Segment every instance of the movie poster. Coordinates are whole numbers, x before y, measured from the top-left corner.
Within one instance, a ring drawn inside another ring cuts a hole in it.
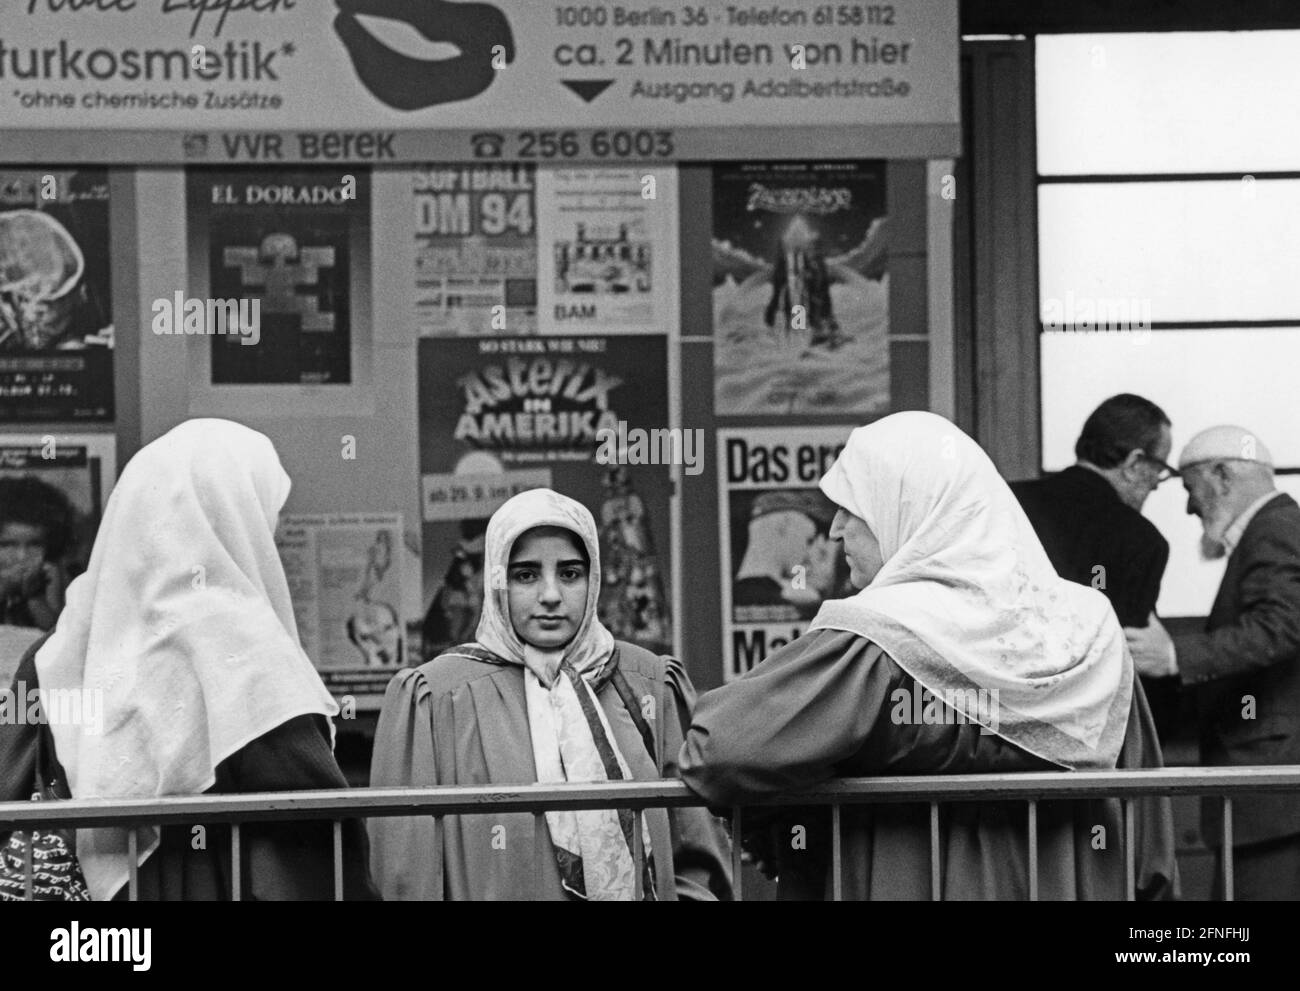
[[[354,355],[359,343],[357,323],[369,309],[369,245],[370,191],[368,170],[351,167],[344,169],[244,170],[189,169],[187,175],[192,299],[244,302],[241,316],[253,316],[255,333],[223,333],[220,325],[200,328],[211,336],[207,383],[213,386],[350,386],[355,380]]]
[[[819,480],[837,456],[853,427],[793,427],[779,428],[722,429],[718,431],[719,517],[724,526],[721,547],[723,658],[725,682],[740,677],[772,652],[804,633],[823,602],[852,593],[841,545],[828,536],[837,507],[818,488]]]
[[[675,333],[679,317],[677,233],[677,174],[675,168],[633,168],[595,166],[545,168],[538,173],[538,275],[541,323],[544,332],[558,334],[590,333],[615,334]]]
[[[315,663],[328,689],[336,695],[349,694],[357,698],[382,696],[396,669],[408,665],[405,623],[402,616],[404,575],[401,513],[297,515],[282,517],[275,537],[288,582],[301,643],[308,657]]]
[[[0,642],[17,642],[25,629],[40,633],[51,628],[63,606],[68,584],[86,569],[97,528],[115,479],[116,441],[114,434],[29,434],[0,434]],[[10,659],[16,663],[22,653]]]
[[[420,336],[530,335],[537,332],[537,253],[535,167],[528,164],[426,166],[412,173],[415,240],[415,322]]]
[[[713,172],[713,260],[715,364],[715,411],[719,416],[850,413],[862,420],[888,411],[890,402],[888,352],[888,225],[885,213],[885,161],[717,165]]]
[[[104,169],[0,171],[0,419],[11,422],[62,421],[112,421],[115,415],[113,361],[114,329],[111,305],[108,171]]]
[[[599,529],[602,576],[599,617],[615,636],[663,653],[671,649],[670,468],[632,453],[605,459],[598,431],[664,430],[668,423],[666,338],[660,334],[616,337],[546,337],[421,340],[419,344],[420,462],[423,516],[424,659],[474,638],[483,598],[484,538],[488,518],[508,497],[528,489],[547,486],[586,505]]]

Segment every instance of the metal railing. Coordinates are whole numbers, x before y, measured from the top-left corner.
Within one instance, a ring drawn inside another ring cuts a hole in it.
[[[241,823],[333,820],[334,899],[343,900],[343,819],[495,813],[533,813],[535,850],[544,851],[547,834],[544,813],[551,810],[632,809],[698,807],[708,804],[678,780],[589,784],[355,789],[120,800],[75,800],[0,804],[0,833],[37,828],[127,827],[230,823],[232,865],[240,865]],[[841,810],[844,805],[926,803],[930,813],[931,894],[936,901],[941,897],[939,806],[949,802],[1023,802],[1027,803],[1029,900],[1038,900],[1038,808],[1040,801],[1119,798],[1123,808],[1126,898],[1135,899],[1135,799],[1146,797],[1213,796],[1223,798],[1223,882],[1225,899],[1233,898],[1233,796],[1300,792],[1300,765],[1220,768],[1185,767],[1139,770],[852,778],[831,781],[806,791],[745,802],[747,807],[830,806],[832,829],[832,898],[839,901],[843,894]],[[128,898],[138,899],[137,834],[130,831]],[[732,854],[733,890],[737,901],[742,896],[741,845],[735,841]],[[643,855],[641,830],[633,830],[635,874],[639,898]],[[733,838],[741,836],[742,807],[730,811]],[[232,898],[240,899],[240,870],[232,867]],[[28,859],[28,894],[31,898],[31,865]]]

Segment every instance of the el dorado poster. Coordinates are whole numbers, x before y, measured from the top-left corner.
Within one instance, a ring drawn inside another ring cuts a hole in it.
[[[713,172],[713,305],[715,352],[715,408],[717,415],[850,414],[862,418],[886,412],[890,403],[888,344],[889,311],[888,222],[885,213],[885,161],[717,165]]]
[[[207,386],[352,386],[356,380],[355,356],[368,335],[369,287],[370,174],[363,168],[286,170],[227,170],[191,169],[187,171],[190,277],[192,297],[202,300],[236,300],[256,304],[257,331],[254,335],[222,333],[220,327],[210,328]]]
[[[484,592],[483,553],[487,520],[507,498],[530,488],[549,487],[582,503],[592,512],[600,534],[602,582],[599,615],[614,636],[662,652],[671,648],[670,469],[664,465],[601,462],[600,430],[652,430],[668,424],[666,338],[662,335],[551,337],[420,340],[419,347],[420,472],[422,485],[424,602],[423,655],[427,660],[448,647],[473,638]]]

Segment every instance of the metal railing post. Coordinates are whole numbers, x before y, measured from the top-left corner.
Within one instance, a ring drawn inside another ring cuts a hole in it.
[[[1036,800],[1031,799],[1028,803],[1028,867],[1029,901],[1037,901],[1039,896],[1038,860],[1038,837],[1037,822],[1038,804]]]
[[[842,851],[841,822],[841,806],[838,802],[831,806],[832,819],[832,900],[838,902],[843,900],[843,874]]]
[[[1234,854],[1232,808],[1232,799],[1225,795],[1223,802],[1223,843],[1222,852],[1223,862],[1224,900],[1230,902],[1234,900],[1234,865],[1233,860]]]
[[[231,897],[232,901],[238,902],[242,900],[242,865],[240,822],[231,822]]]
[[[939,808],[939,803],[931,802],[929,806],[930,814],[930,847],[931,869],[931,896],[933,902],[942,900],[940,835]]]
[[[633,809],[633,845],[632,850],[634,866],[634,900],[639,902],[643,900],[645,896],[643,880],[644,859],[644,841],[641,828],[641,816]]]
[[[133,902],[139,900],[139,882],[138,875],[139,869],[138,830],[133,827],[128,830],[128,857],[129,867],[128,890],[128,899]]]
[[[1123,811],[1125,871],[1125,881],[1126,901],[1136,901],[1135,834],[1135,812],[1133,799],[1124,799],[1122,805]]]
[[[335,819],[332,824],[333,842],[334,893],[334,901],[344,901],[344,894],[343,856],[342,845],[342,820]]]
[[[533,837],[534,859],[533,886],[534,890],[533,899],[538,901],[542,900],[545,888],[544,882],[543,865],[548,857],[553,856],[550,846],[550,839],[544,812],[534,812],[533,817]]]
[[[732,815],[732,878],[733,895],[734,901],[743,901],[743,895],[742,858],[743,854],[741,837],[742,821],[742,811],[740,807],[734,807]]]

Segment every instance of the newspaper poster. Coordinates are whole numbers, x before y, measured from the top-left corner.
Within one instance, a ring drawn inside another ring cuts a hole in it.
[[[885,213],[885,161],[717,165],[713,171],[713,310],[715,349],[715,408],[717,415],[849,414],[863,419],[889,410],[888,305],[888,225]]]
[[[402,615],[405,574],[401,513],[348,513],[287,515],[282,518],[275,538],[288,582],[301,643],[332,693],[357,697],[382,696],[396,669],[407,665],[406,625]]]
[[[589,333],[614,334],[676,333],[679,318],[677,234],[677,171],[672,167],[649,168],[595,167],[579,168],[544,168],[538,172],[539,304],[542,332],[557,334]]]
[[[415,244],[415,321],[420,336],[529,335],[537,332],[537,284],[536,169],[530,164],[503,165],[427,165],[412,173]]]
[[[364,168],[279,170],[187,170],[191,299],[197,299],[196,318],[214,312],[213,326],[193,327],[173,319],[170,332],[210,334],[207,383],[213,386],[347,386],[354,383],[357,318],[369,310],[369,174]],[[168,333],[164,310],[155,302],[154,333]],[[238,332],[231,332],[228,304],[237,303]],[[190,308],[190,299],[176,301]]]
[[[828,536],[837,507],[818,489],[818,482],[837,457],[853,427],[727,428],[718,431],[719,518],[723,523],[721,546],[723,657],[725,682],[738,678],[776,650],[802,634],[824,601],[852,593],[842,547]]]
[[[23,434],[0,434],[0,625],[49,630],[63,606],[67,584],[86,569],[97,527],[116,476],[116,439],[114,434]]]
[[[484,595],[484,536],[489,517],[506,499],[524,490],[547,486],[582,503],[592,512],[600,533],[601,575],[600,618],[614,636],[662,652],[671,649],[670,467],[643,463],[639,456],[601,458],[601,429],[633,433],[667,426],[667,340],[662,334],[612,337],[544,337],[420,340],[419,345],[419,425],[425,614],[422,630],[424,660],[474,637]]]
[[[115,415],[113,361],[114,331],[109,269],[114,249],[110,241],[108,172],[104,169],[0,171],[0,420],[15,422],[54,421],[112,421]]]

